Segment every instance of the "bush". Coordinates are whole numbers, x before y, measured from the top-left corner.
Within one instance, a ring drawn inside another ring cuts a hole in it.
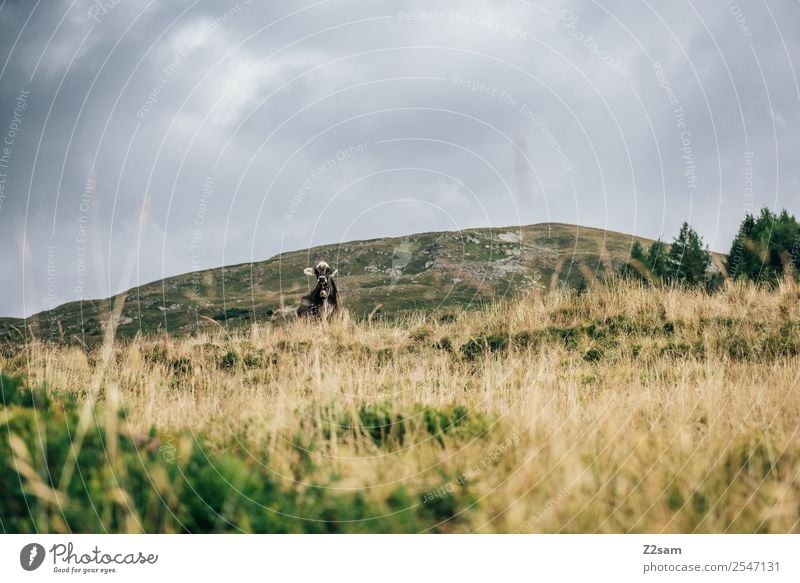
[[[506,334],[495,334],[474,338],[461,346],[460,350],[465,359],[470,360],[474,360],[485,354],[505,351],[509,343],[509,336]]]
[[[598,346],[593,346],[587,350],[583,358],[588,362],[596,363],[602,360],[604,356],[604,351],[602,347]]]
[[[436,505],[421,505],[400,486],[367,500],[362,492],[339,491],[326,486],[337,481],[333,476],[324,483],[315,480],[307,445],[301,447],[306,460],[295,468],[295,481],[283,481],[265,459],[257,460],[248,452],[233,450],[225,452],[209,447],[203,436],[185,434],[163,437],[152,431],[147,435],[128,435],[123,419],[99,408],[95,411],[73,465],[72,454],[81,409],[74,400],[51,397],[44,388],[25,389],[21,379],[0,375],[3,403],[0,409],[0,492],[3,531],[11,533],[184,532],[260,532],[264,533],[335,532],[418,532],[429,528],[445,532],[472,501],[465,489],[451,494],[451,499]],[[405,427],[405,419],[392,413],[390,407],[364,407],[360,411],[361,427],[379,441],[398,435],[397,423]],[[462,427],[476,428],[480,424],[462,408],[455,407],[440,411],[418,411],[418,418],[431,429],[446,434]]]
[[[745,335],[744,331],[732,329],[721,332],[718,342],[718,346],[722,353],[733,360],[742,361],[765,362],[773,362],[776,358],[795,357],[800,354],[800,323],[789,321],[783,323],[776,327],[761,331],[757,334]]]
[[[222,357],[219,362],[219,367],[225,369],[231,369],[235,367],[238,361],[238,357],[235,351],[229,350]]]
[[[251,314],[251,310],[243,308],[229,308],[221,312],[216,313],[212,318],[213,320],[218,321],[226,321],[232,319],[243,317],[250,320]],[[269,314],[271,316],[271,309]]]
[[[484,415],[469,412],[467,408],[457,405],[435,408],[415,405],[404,412],[388,401],[377,403],[360,405],[354,416],[351,412],[335,404],[322,407],[320,411],[308,413],[312,428],[322,427],[323,438],[329,439],[335,434],[338,441],[357,441],[361,438],[366,438],[379,447],[387,447],[402,446],[408,436],[418,436],[423,435],[433,437],[442,445],[446,436],[458,439],[471,439],[482,436],[490,425],[490,420]]]

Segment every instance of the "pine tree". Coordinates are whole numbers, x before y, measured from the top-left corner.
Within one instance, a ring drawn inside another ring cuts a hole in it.
[[[749,239],[754,233],[756,225],[756,221],[752,214],[747,213],[740,226],[736,237],[733,242],[726,262],[726,266],[729,276],[734,279],[742,277],[747,277],[756,270],[761,261],[756,259],[758,259],[757,254],[752,252],[752,244]]]
[[[708,282],[707,270],[711,262],[710,252],[703,246],[700,236],[684,222],[679,233],[668,248],[660,239],[652,243],[646,253],[639,242],[635,242],[631,248],[630,257],[620,270],[621,277],[656,283],[676,283],[688,286],[707,286]]]
[[[656,280],[663,283],[670,278],[670,268],[668,260],[668,253],[665,245],[660,239],[652,243],[648,251],[647,260],[648,267]]]
[[[701,237],[685,221],[678,234],[672,242],[668,256],[668,260],[670,275],[668,279],[685,286],[696,286],[704,283],[706,279],[706,272],[711,260],[710,253],[703,246]]]
[[[800,272],[800,224],[795,217],[784,210],[778,215],[763,207],[757,219],[748,214],[741,223],[737,236],[733,241],[727,262],[727,269],[732,278],[744,278],[774,284],[790,269],[796,277]]]
[[[628,260],[620,269],[620,274],[623,278],[644,281],[648,280],[651,276],[651,272],[644,249],[639,241],[635,241],[631,248]]]

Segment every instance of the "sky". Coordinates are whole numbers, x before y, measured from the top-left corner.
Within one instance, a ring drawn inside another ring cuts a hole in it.
[[[0,0],[0,316],[26,316],[68,301],[109,296],[144,283],[193,270],[266,259],[282,252],[322,244],[431,231],[563,222],[670,240],[687,220],[712,250],[727,252],[742,217],[765,206],[800,214],[798,146],[800,121],[800,4],[796,1],[519,1],[372,1],[261,2],[97,0]]]

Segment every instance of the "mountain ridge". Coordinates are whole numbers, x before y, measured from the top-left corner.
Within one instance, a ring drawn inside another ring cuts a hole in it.
[[[87,345],[99,342],[114,298],[125,297],[117,322],[117,335],[123,338],[163,331],[178,334],[197,332],[216,323],[227,326],[281,320],[292,315],[301,295],[308,290],[308,278],[301,273],[307,263],[324,258],[339,270],[339,283],[343,305],[357,318],[377,313],[388,315],[422,310],[427,312],[472,307],[530,290],[544,291],[558,286],[583,287],[598,278],[615,272],[626,259],[635,240],[647,246],[652,239],[597,228],[563,223],[540,223],[531,225],[503,227],[478,227],[455,231],[436,231],[321,245],[310,248],[282,252],[264,260],[227,265],[175,275],[145,283],[108,298],[68,302],[26,318],[0,318],[0,342],[13,343],[31,337],[60,342],[75,342]],[[712,256],[719,267],[722,256],[713,252]]]

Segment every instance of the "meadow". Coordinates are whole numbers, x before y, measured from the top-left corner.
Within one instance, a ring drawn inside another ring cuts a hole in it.
[[[0,361],[3,404],[0,417],[0,527],[5,532],[255,532],[790,533],[800,530],[800,286],[787,280],[774,289],[730,281],[717,293],[616,282],[599,284],[582,293],[562,289],[501,302],[468,312],[451,309],[390,319],[361,320],[344,315],[326,325],[291,320],[229,331],[223,327],[179,338],[162,335],[111,341],[90,349],[38,342],[6,348]]]

